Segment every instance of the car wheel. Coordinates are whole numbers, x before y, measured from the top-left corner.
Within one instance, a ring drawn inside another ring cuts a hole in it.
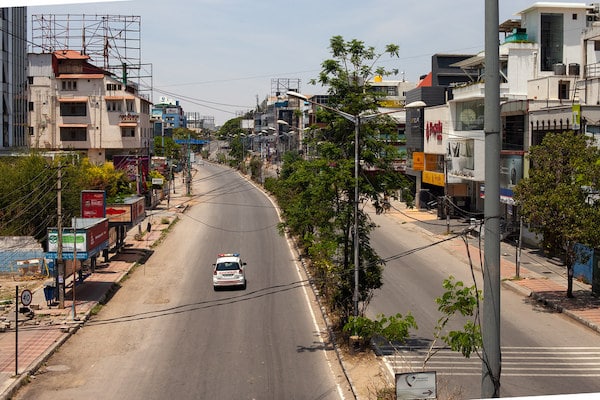
[[[213,286],[213,289],[215,292],[218,291],[219,288],[217,286]]]
[[[245,281],[242,285],[242,290],[245,290],[247,286],[247,281]]]

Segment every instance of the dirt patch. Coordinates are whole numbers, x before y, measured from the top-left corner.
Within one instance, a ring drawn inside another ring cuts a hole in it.
[[[357,399],[380,400],[395,399],[394,384],[388,371],[382,359],[369,350],[352,354],[347,351],[342,351],[344,366],[356,393]]]
[[[9,301],[14,302],[16,293],[16,287],[18,286],[20,292],[25,289],[33,291],[43,286],[44,282],[51,278],[41,275],[28,275],[6,274],[0,274],[0,303]]]

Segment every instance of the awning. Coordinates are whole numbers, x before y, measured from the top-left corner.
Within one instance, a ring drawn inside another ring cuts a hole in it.
[[[136,127],[139,125],[135,122],[122,122],[117,125],[120,127]]]
[[[78,97],[66,97],[58,98],[58,101],[61,103],[80,103],[89,101],[87,96],[80,96]]]

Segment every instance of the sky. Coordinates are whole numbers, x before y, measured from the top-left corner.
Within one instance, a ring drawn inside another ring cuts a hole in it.
[[[28,6],[28,24],[31,31],[31,14],[116,15],[141,17],[141,63],[151,65],[154,103],[163,95],[178,101],[185,111],[213,117],[217,126],[254,108],[271,93],[273,79],[300,79],[300,91],[305,94],[325,94],[326,88],[309,84],[318,77],[322,62],[330,57],[329,41],[334,36],[341,36],[346,40],[357,39],[381,52],[391,43],[399,45],[399,58],[382,57],[376,66],[399,70],[399,75],[386,78],[416,82],[431,70],[431,55],[438,53],[475,54],[484,49],[484,23],[485,1],[463,0],[394,1],[390,0],[305,0],[301,1],[281,0],[130,0],[80,4],[30,6],[51,1],[19,0],[2,0]],[[520,0],[499,0],[499,22],[518,17],[517,13],[536,2]],[[562,0],[563,3],[582,3],[582,1]]]

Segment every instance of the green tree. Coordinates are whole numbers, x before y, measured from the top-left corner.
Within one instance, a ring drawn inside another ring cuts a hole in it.
[[[541,234],[543,249],[552,255],[561,255],[564,259],[568,274],[567,297],[573,297],[573,266],[579,256],[575,250],[575,244],[580,243],[596,249],[600,243],[600,231],[598,227],[600,220],[600,203],[588,200],[590,192],[598,190],[598,181],[600,173],[600,150],[592,144],[590,138],[573,132],[547,133],[541,144],[530,148],[529,158],[531,166],[529,176],[518,183],[515,189],[514,198],[520,208],[520,213],[530,224],[530,231]]]
[[[233,137],[238,136],[242,133],[245,133],[241,126],[241,122],[243,119],[243,117],[236,117],[225,122],[217,132],[217,138],[223,140],[227,140]]]
[[[291,154],[286,154],[277,187],[272,189],[276,194],[284,212],[285,226],[300,239],[311,259],[322,293],[326,294],[331,308],[339,315],[342,327],[353,312],[354,228],[354,190],[356,182],[354,175],[354,147],[355,125],[337,113],[322,107],[318,112],[317,117],[324,127],[311,131],[309,146],[318,149],[318,156],[305,160]],[[389,45],[381,53],[357,40],[346,41],[340,36],[334,36],[330,42],[332,58],[324,61],[317,81],[328,88],[329,99],[327,106],[352,115],[365,115],[377,113],[379,95],[370,90],[368,82],[374,75],[386,76],[396,72],[374,67],[382,56],[398,57],[398,45]],[[386,195],[393,196],[397,188],[409,186],[403,175],[393,171],[394,149],[378,138],[383,134],[394,137],[397,125],[390,118],[382,115],[360,124],[359,140],[361,157],[359,180],[360,201],[369,200],[378,211],[383,208],[382,201]],[[370,234],[375,226],[361,207],[359,211],[359,300],[363,306],[362,313],[373,295],[373,290],[381,286],[382,260],[370,246]],[[362,172],[366,168],[378,173],[368,175]]]
[[[61,212],[63,221],[68,221],[73,217],[81,217],[81,190],[106,190],[108,200],[133,192],[124,173],[114,169],[112,163],[97,165],[92,164],[85,158],[81,160],[66,158],[50,161],[36,154],[26,156],[0,158],[0,183],[3,189],[0,199],[0,235],[33,236],[40,241],[44,240],[48,227],[57,227],[57,195],[58,169],[61,169]]]
[[[154,148],[156,156],[161,156],[166,157],[170,159],[179,159],[181,155],[181,145],[175,142],[175,140],[171,137],[154,136]]]

